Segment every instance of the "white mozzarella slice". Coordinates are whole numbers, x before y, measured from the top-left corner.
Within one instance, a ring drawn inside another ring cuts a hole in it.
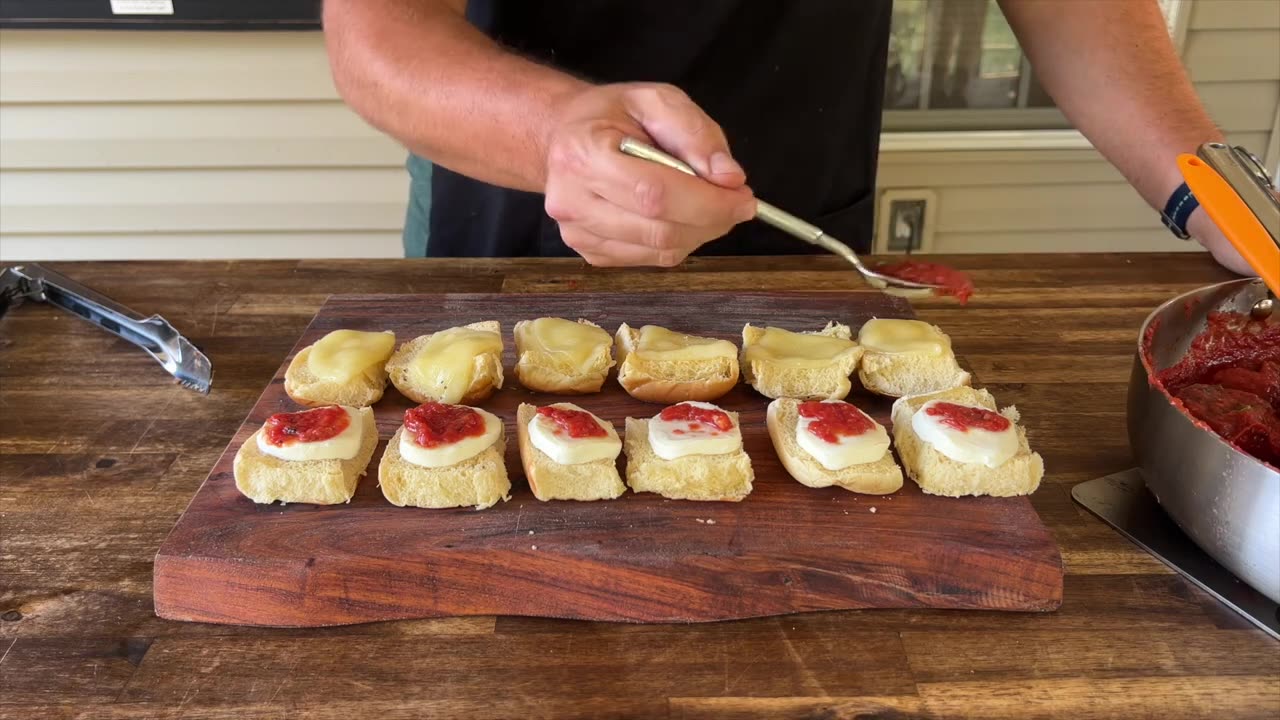
[[[596,437],[573,438],[551,419],[540,414],[535,414],[528,427],[529,439],[533,446],[548,456],[555,462],[562,465],[572,465],[616,458],[621,451],[622,444],[617,432],[611,424],[592,414],[592,418],[605,431],[605,435]],[[569,410],[588,412],[571,403],[560,403],[550,406]]]
[[[911,420],[912,427],[917,436],[947,457],[962,463],[980,464],[993,468],[1001,465],[1017,453],[1019,444],[1015,426],[1011,421],[1006,429],[998,432],[979,428],[960,430],[943,423],[940,417],[928,414],[927,410],[942,401],[934,400],[928,402],[915,412]]]
[[[858,435],[841,435],[835,443],[828,442],[814,434],[810,428],[816,419],[798,416],[796,435],[798,444],[825,468],[829,470],[839,470],[855,465],[878,461],[888,452],[890,440],[886,429],[857,408],[848,403],[837,400],[825,400],[821,402],[848,405],[864,416],[873,424],[872,428]]]
[[[407,461],[418,466],[432,468],[452,466],[467,460],[479,454],[495,443],[502,431],[502,421],[491,413],[478,408],[472,408],[484,420],[484,429],[482,434],[465,438],[452,443],[428,448],[418,444],[408,431],[401,431],[399,447],[401,456]]]
[[[363,429],[360,414],[355,408],[340,406],[346,412],[349,420],[347,427],[337,435],[326,440],[311,442],[294,442],[280,446],[268,443],[265,428],[257,433],[257,446],[262,453],[287,461],[302,461],[335,459],[344,460],[354,458],[359,451],[363,440]],[[326,409],[325,407],[305,412],[318,412]]]
[[[667,461],[690,455],[718,455],[737,451],[742,445],[741,431],[735,421],[731,430],[723,431],[710,424],[703,422],[680,420],[669,421],[662,419],[661,413],[649,421],[649,443],[655,454]],[[709,403],[691,401],[679,404],[714,410],[723,410],[717,406]]]

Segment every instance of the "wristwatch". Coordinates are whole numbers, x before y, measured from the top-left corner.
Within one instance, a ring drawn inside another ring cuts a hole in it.
[[[1186,229],[1187,223],[1191,215],[1200,205],[1187,183],[1183,182],[1171,195],[1161,213],[1161,221],[1178,239],[1187,240],[1191,238]]]

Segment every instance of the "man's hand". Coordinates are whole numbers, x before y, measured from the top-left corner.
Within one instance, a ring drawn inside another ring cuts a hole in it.
[[[670,85],[637,83],[587,87],[566,99],[556,111],[546,145],[546,212],[558,222],[565,243],[593,265],[677,265],[694,250],[754,216],[756,204],[741,167],[732,159],[722,129],[679,89]],[[666,167],[623,154],[618,147],[626,135],[655,144],[693,166],[701,177],[695,178]]]
[[[1209,251],[1213,258],[1226,269],[1241,275],[1254,276],[1258,274],[1241,255],[1212,220],[1203,208],[1199,208],[1189,217],[1187,231],[1192,237]]]

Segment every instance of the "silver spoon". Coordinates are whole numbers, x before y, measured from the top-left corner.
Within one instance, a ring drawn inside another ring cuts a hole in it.
[[[932,291],[944,286],[906,280],[887,275],[868,268],[847,245],[824,233],[821,229],[762,200],[757,200],[756,218],[799,239],[822,248],[845,259],[874,287]],[[697,177],[696,171],[686,163],[658,149],[629,137],[625,137],[620,144],[620,150],[628,155],[661,164],[687,174]]]

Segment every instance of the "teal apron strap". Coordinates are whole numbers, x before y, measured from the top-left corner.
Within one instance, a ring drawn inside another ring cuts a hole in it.
[[[406,163],[410,178],[408,202],[402,240],[405,257],[425,257],[428,240],[432,190],[431,189],[432,163],[415,155],[410,155]]]

